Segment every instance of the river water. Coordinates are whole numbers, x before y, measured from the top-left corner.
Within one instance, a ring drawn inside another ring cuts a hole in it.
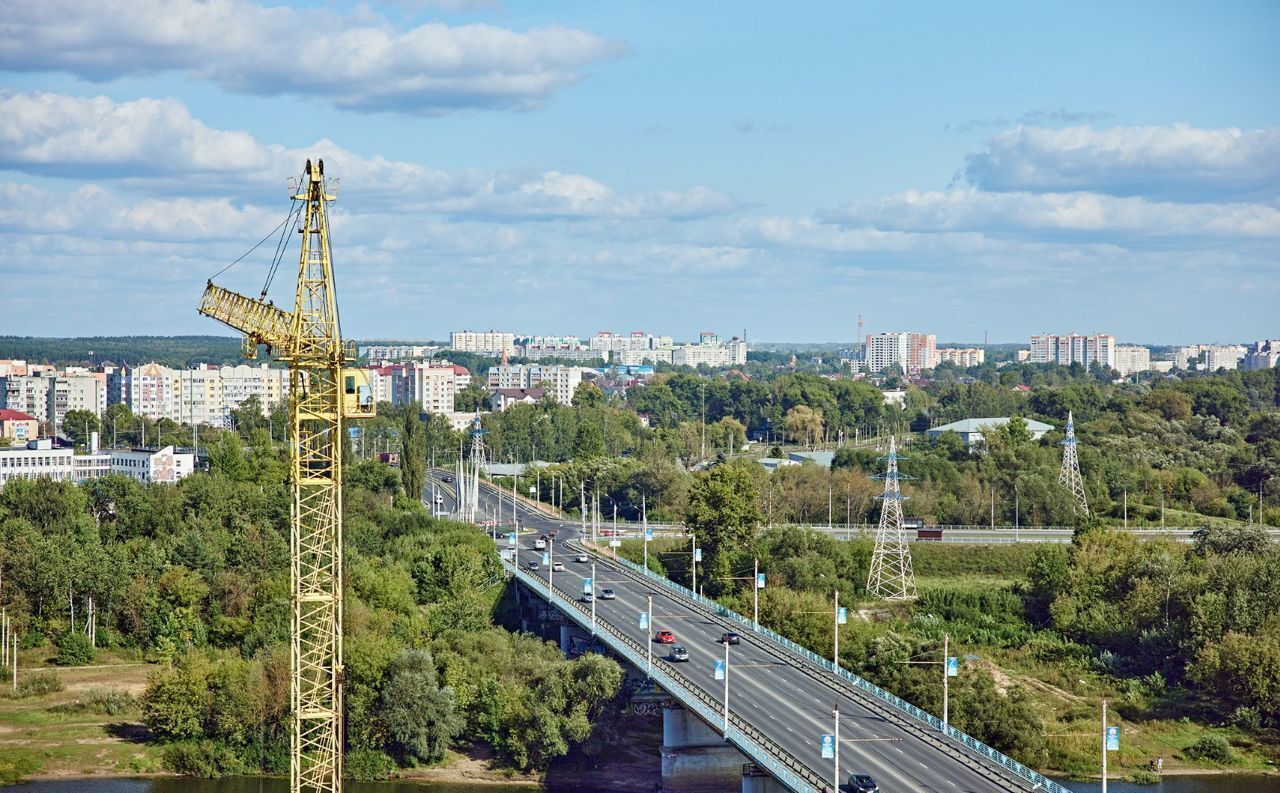
[[[86,779],[30,782],[22,785],[0,787],[0,791],[10,791],[26,793],[287,793],[287,781],[273,778],[229,778],[214,780],[179,778],[156,779]],[[1169,778],[1156,785],[1139,785],[1117,781],[1108,782],[1108,793],[1280,793],[1280,777],[1270,776],[1242,775]],[[344,789],[346,793],[513,793],[513,786],[436,783],[425,784],[408,782],[360,783],[348,782]],[[1074,793],[1100,793],[1101,787],[1097,782],[1064,782]]]

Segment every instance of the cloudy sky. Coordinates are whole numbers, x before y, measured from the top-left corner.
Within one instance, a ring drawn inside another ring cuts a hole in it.
[[[553,334],[642,329],[688,338],[704,328],[773,341],[848,340],[861,313],[868,332],[910,328],[950,341],[1019,341],[1036,332],[1105,331],[1134,342],[1240,341],[1280,335],[1280,7],[1276,2],[855,3],[521,2],[514,0],[320,0],[283,5],[271,0],[0,0],[0,333],[54,336],[221,332],[193,311],[206,280],[275,229],[290,209],[286,181],[314,156],[341,180],[332,231],[345,333],[354,337],[440,338],[459,327]],[[223,285],[256,295],[271,260],[270,244],[219,277]],[[279,304],[290,302],[289,273],[272,290]]]

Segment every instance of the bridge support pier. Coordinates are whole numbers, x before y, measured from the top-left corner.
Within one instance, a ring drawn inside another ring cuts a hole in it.
[[[567,657],[574,655],[575,648],[579,653],[588,648],[592,637],[575,623],[571,622],[566,619],[559,625],[559,641],[561,652]]]
[[[752,763],[742,764],[741,773],[741,793],[787,793],[787,788],[775,778]]]
[[[662,790],[680,793],[718,793],[733,788],[739,781],[746,758],[733,746],[725,742],[720,732],[710,727],[696,715],[673,703],[663,708],[663,745],[661,750]],[[757,793],[774,793],[762,789]]]

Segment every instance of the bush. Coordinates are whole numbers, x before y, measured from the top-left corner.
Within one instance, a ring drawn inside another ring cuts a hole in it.
[[[1241,706],[1235,709],[1232,715],[1231,720],[1232,724],[1243,731],[1250,732],[1255,732],[1259,730],[1262,722],[1260,712],[1255,707]]]
[[[393,760],[383,752],[369,749],[362,749],[347,753],[344,760],[345,777],[350,780],[366,782],[379,781],[385,779],[395,770],[396,766]]]
[[[1139,770],[1129,774],[1128,781],[1137,784],[1156,784],[1160,782],[1161,776],[1155,772],[1147,770]]]
[[[1184,750],[1184,754],[1189,758],[1195,760],[1205,760],[1218,763],[1226,764],[1234,761],[1234,754],[1227,739],[1219,735],[1211,734],[1204,734],[1195,742]]]
[[[62,691],[64,686],[57,674],[51,671],[43,671],[20,678],[16,696],[20,698],[41,696]]]
[[[89,713],[113,716],[133,711],[137,708],[137,700],[127,691],[116,689],[91,689],[75,700],[49,708],[50,712],[69,713]]]
[[[9,785],[21,782],[23,778],[39,770],[38,764],[29,758],[18,758],[16,759],[0,759],[0,785]]]
[[[208,740],[184,741],[168,744],[162,753],[162,762],[167,769],[181,775],[205,778],[217,778],[229,775],[245,774],[248,770],[233,750],[223,744]]]
[[[57,645],[57,654],[53,662],[60,666],[83,666],[91,664],[94,659],[95,651],[88,636],[83,633],[68,633],[59,638]]]

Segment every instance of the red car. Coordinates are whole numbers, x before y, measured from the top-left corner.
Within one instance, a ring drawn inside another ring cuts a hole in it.
[[[669,630],[659,630],[655,635],[655,641],[660,644],[676,644],[676,638],[673,632]]]

